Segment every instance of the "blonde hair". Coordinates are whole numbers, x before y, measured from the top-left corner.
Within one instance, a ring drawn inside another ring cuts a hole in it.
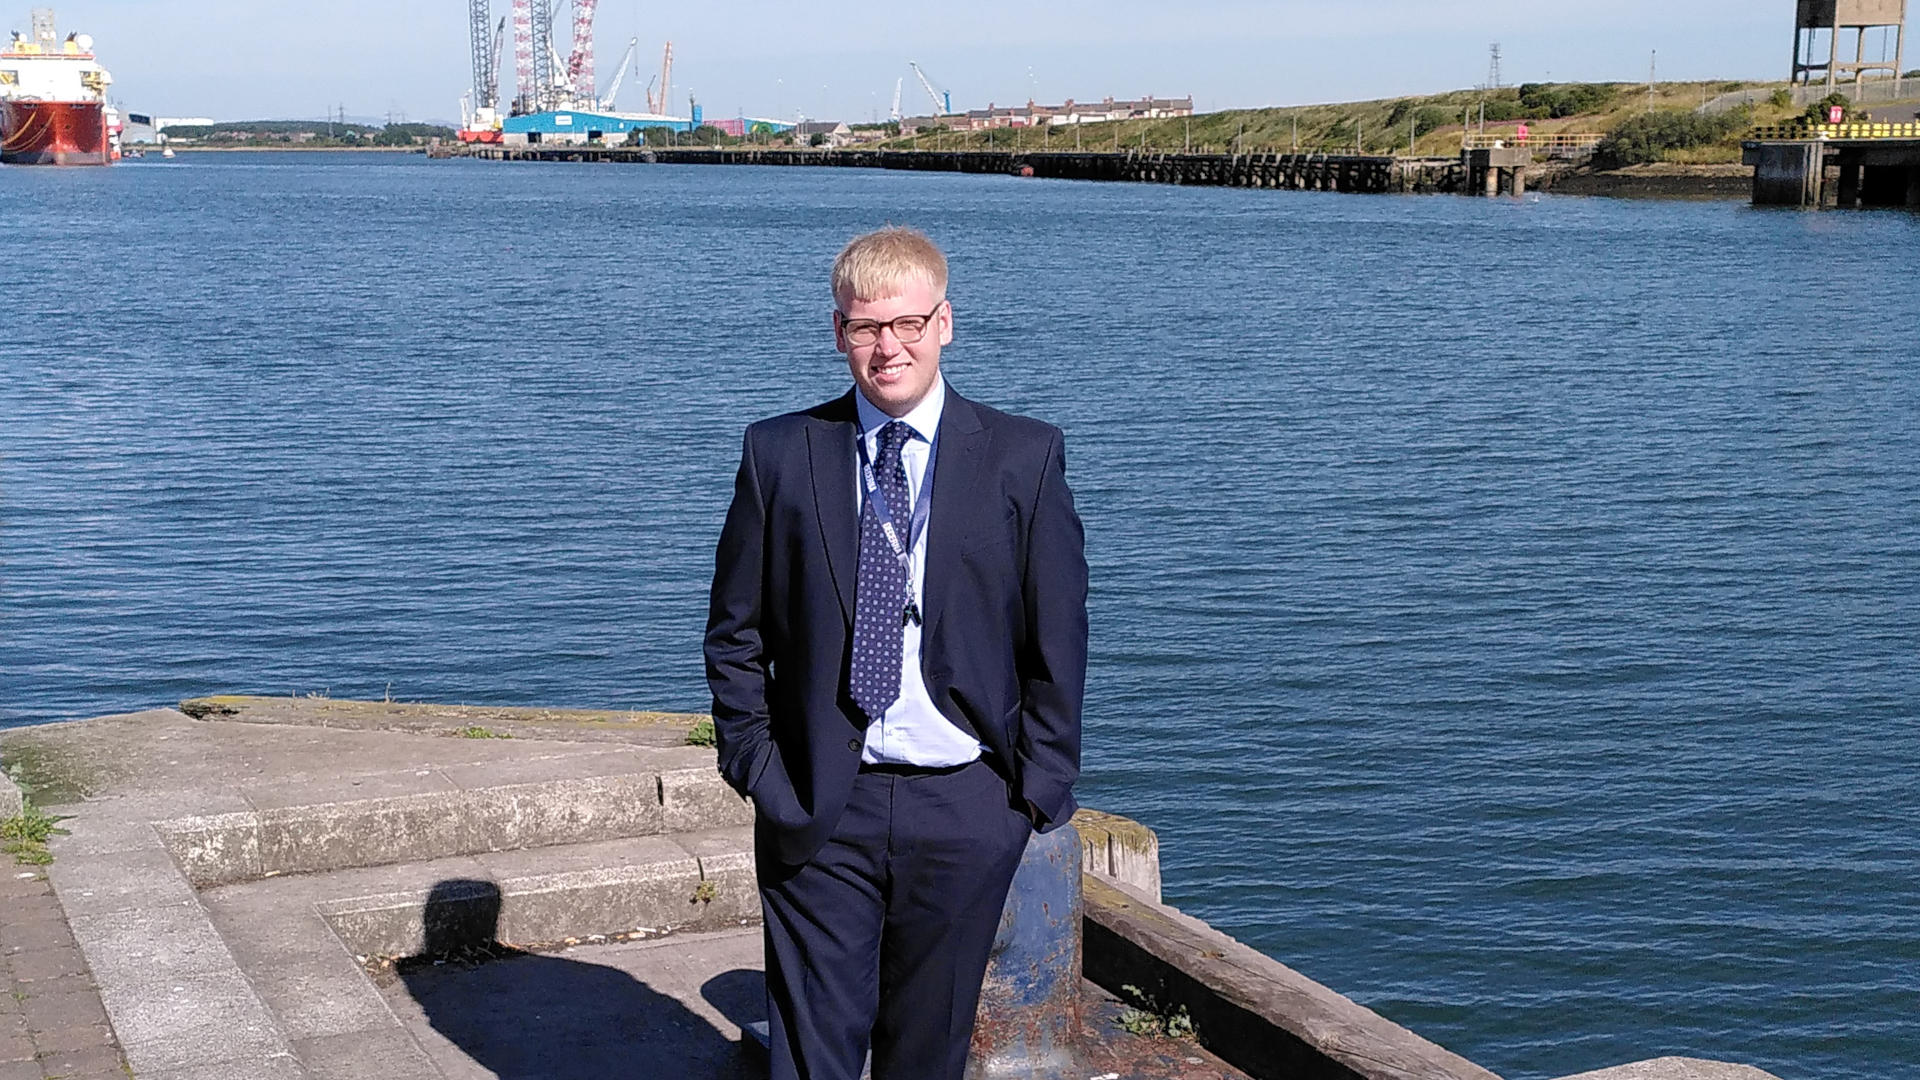
[[[916,229],[891,226],[857,237],[849,242],[835,260],[831,277],[832,292],[837,304],[843,306],[851,300],[874,301],[900,295],[904,284],[911,279],[927,284],[937,299],[944,300],[948,281],[948,267],[945,257],[931,239]]]

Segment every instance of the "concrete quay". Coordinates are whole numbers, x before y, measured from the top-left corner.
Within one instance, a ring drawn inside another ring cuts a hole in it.
[[[1142,150],[1045,152],[667,148],[539,144],[524,146],[480,146],[462,155],[504,161],[636,163],[864,168],[1025,176],[1062,179],[1360,193],[1478,193],[1467,185],[1468,176],[1484,176],[1484,161],[1476,168],[1471,157],[1403,158],[1380,155],[1307,153],[1205,154]]]
[[[25,776],[36,802],[65,817],[47,868],[11,867],[0,883],[0,943],[10,995],[0,998],[0,1080],[134,1076],[140,1080],[312,1080],[765,1075],[751,1027],[765,1018],[749,807],[718,780],[711,749],[686,744],[698,716],[234,697],[201,699],[168,709],[0,732],[0,764]],[[1082,917],[1077,1059],[1059,1080],[1227,1080],[1292,1077],[1362,1080],[1498,1080],[1493,1074],[1159,901],[1158,838],[1128,818],[1090,811],[1078,816]],[[1751,1067],[1659,1058],[1583,1076],[1579,1080],[1766,1080]],[[1161,1017],[1183,1014],[1195,1023],[1192,1038],[1160,1038],[1121,1027],[1139,993]]]
[[[1881,207],[1920,208],[1920,125],[1874,125],[1826,125],[1816,137],[1796,130],[1783,137],[1750,139],[1743,142],[1743,163],[1753,167],[1752,201],[1754,205],[1850,209]]]

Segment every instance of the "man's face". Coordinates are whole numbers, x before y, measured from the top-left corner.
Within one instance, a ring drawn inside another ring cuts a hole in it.
[[[952,342],[953,330],[951,306],[935,297],[930,286],[917,280],[904,282],[900,295],[880,300],[849,300],[835,316],[836,347],[847,356],[852,379],[870,402],[891,417],[903,417],[920,403],[935,384],[942,345]],[[848,326],[865,322],[885,324],[904,316],[922,317],[933,315],[919,340],[905,343],[891,326],[883,326],[876,340],[862,345],[849,339]]]

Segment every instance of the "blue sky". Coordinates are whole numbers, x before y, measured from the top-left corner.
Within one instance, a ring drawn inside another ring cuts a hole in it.
[[[644,70],[657,68],[661,42],[675,42],[675,99],[681,112],[690,88],[710,115],[771,115],[860,120],[888,111],[896,78],[907,76],[903,109],[926,111],[906,66],[913,59],[952,91],[956,108],[1039,99],[1194,95],[1201,109],[1373,98],[1478,85],[1486,78],[1489,42],[1502,43],[1504,80],[1645,80],[1651,52],[1658,50],[1661,78],[1784,78],[1791,49],[1792,0],[1611,0],[1601,3],[1434,0],[1353,0],[1345,3],[1120,1],[1055,5],[996,0],[944,5],[902,5],[850,0],[798,4],[745,0],[666,4],[651,0],[602,0],[597,26],[603,84],[630,38],[639,37]],[[351,115],[452,119],[469,81],[465,0],[312,0],[303,4],[229,0],[68,0],[58,6],[60,26],[92,33],[121,103],[135,111],[232,119],[317,117],[340,105]],[[647,77],[628,76],[621,107],[639,110]],[[25,29],[32,0],[14,0],[13,25]],[[494,0],[496,19],[509,0]]]

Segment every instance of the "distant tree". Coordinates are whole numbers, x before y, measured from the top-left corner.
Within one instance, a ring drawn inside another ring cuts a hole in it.
[[[1503,122],[1522,119],[1536,118],[1532,112],[1516,98],[1490,98],[1485,101],[1485,119],[1490,122]],[[1472,118],[1477,120],[1480,115],[1478,104],[1472,109]]]
[[[1830,121],[1830,109],[1836,106],[1842,108],[1842,121],[1849,119],[1851,114],[1851,100],[1845,95],[1837,92],[1807,106],[1800,119],[1809,124],[1824,124]]]
[[[420,123],[398,123],[387,125],[374,134],[372,140],[375,145],[392,146],[403,146],[424,143],[435,137],[450,141],[458,136],[454,129],[444,126]]]
[[[1570,117],[1598,112],[1614,99],[1619,89],[1613,84],[1550,84],[1528,83],[1518,89],[1518,101],[1530,118],[1541,119]]]
[[[1594,164],[1601,168],[1614,168],[1663,160],[1669,151],[1716,144],[1745,129],[1751,118],[1750,110],[1742,108],[1711,116],[1688,110],[1663,110],[1637,115],[1620,124],[1602,140],[1595,151]]]
[[[1792,93],[1788,90],[1783,88],[1775,90],[1768,99],[1770,105],[1776,108],[1790,108],[1792,104]]]

